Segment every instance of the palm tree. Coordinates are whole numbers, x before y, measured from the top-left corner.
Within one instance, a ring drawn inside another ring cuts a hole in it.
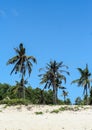
[[[57,96],[58,88],[65,89],[63,88],[66,88],[61,86],[63,79],[66,84],[66,78],[63,74],[63,72],[67,73],[69,76],[69,72],[65,70],[63,70],[59,69],[64,67],[68,69],[68,67],[67,66],[62,63],[64,62],[59,62],[59,63],[54,60],[55,61],[50,61],[49,64],[48,63],[45,69],[45,73],[38,76],[42,77],[41,80],[41,82],[39,83],[44,84],[45,83],[44,89],[48,88],[48,90],[51,86],[53,90],[53,104],[57,104],[57,98],[58,100]],[[42,70],[41,68],[40,70]]]
[[[84,89],[83,94],[85,98],[86,96],[86,104],[88,104],[88,88],[90,92],[90,83],[92,80],[91,78],[90,80],[91,73],[89,71],[88,66],[86,63],[86,68],[85,69],[77,68],[77,70],[78,70],[80,74],[80,78],[76,80],[73,80],[72,83],[77,83],[79,87],[80,86],[83,86]]]
[[[62,95],[64,98],[64,104],[66,100],[67,95],[68,97],[68,92],[67,92],[64,90],[63,89]]]
[[[25,80],[24,79],[27,69],[28,71],[29,77],[30,75],[32,70],[32,66],[33,66],[32,62],[35,63],[36,63],[36,59],[32,56],[27,56],[26,53],[26,49],[24,48],[22,43],[20,43],[19,48],[14,48],[15,51],[17,55],[12,58],[8,60],[7,65],[12,64],[14,64],[14,66],[10,74],[12,74],[14,71],[16,75],[18,72],[21,74],[21,79],[20,83],[21,81],[21,86],[23,89],[23,96],[25,99],[25,89],[24,84]]]

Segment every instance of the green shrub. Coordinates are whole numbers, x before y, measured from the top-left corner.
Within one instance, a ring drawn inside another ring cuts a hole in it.
[[[59,113],[59,109],[56,109],[50,112],[51,113]]]
[[[15,105],[27,105],[31,102],[29,100],[23,99],[11,99],[9,100],[5,99],[7,100],[2,100],[1,99],[0,104],[7,104],[8,106]]]
[[[39,111],[41,112],[35,112],[36,115],[43,114],[43,112]]]
[[[64,107],[60,107],[59,109],[60,111],[64,111],[69,109],[69,107],[65,106]]]

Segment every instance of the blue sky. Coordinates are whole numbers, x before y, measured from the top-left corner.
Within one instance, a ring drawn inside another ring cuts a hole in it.
[[[0,82],[3,83],[15,84],[15,80],[17,80],[20,78],[19,75],[15,75],[9,76],[10,72],[13,66],[6,66],[6,63],[8,59],[15,55],[13,48],[18,47],[19,43],[24,43],[24,45],[27,50],[27,54],[35,56],[37,59],[38,64],[33,66],[33,69],[29,82],[33,87],[39,87],[43,88],[39,84],[40,81],[37,75],[39,74],[39,68],[44,67],[45,67],[47,63],[51,60],[57,60],[58,62],[63,61],[65,65],[68,65],[71,76],[67,76],[67,82],[66,86],[68,91],[69,91],[69,97],[74,103],[74,99],[78,96],[82,96],[83,98],[83,89],[80,87],[79,89],[76,84],[72,85],[71,86],[71,81],[78,78],[79,74],[76,69],[78,67],[85,68],[86,63],[88,63],[90,72],[92,72],[92,58],[91,54],[92,50],[92,1],[90,0],[12,0],[1,0],[0,3],[0,49],[0,55],[1,59],[0,66]],[[61,95],[61,91],[60,90],[59,95],[60,96]]]

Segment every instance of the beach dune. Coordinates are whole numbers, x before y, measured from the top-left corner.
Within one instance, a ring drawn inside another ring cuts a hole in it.
[[[54,106],[42,105],[38,105],[20,106],[13,106],[5,108],[5,106],[4,105],[0,105],[0,130],[92,130],[92,107],[90,106],[83,107],[83,108],[77,111],[69,110],[61,111],[57,113],[51,111],[55,110],[57,110],[62,106]]]

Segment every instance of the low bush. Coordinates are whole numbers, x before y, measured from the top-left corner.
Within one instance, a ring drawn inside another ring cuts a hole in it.
[[[36,115],[43,114],[43,112],[39,111],[41,112],[35,112]]]
[[[2,100],[1,99],[0,104],[6,104],[10,106],[13,105],[27,105],[31,103],[29,100],[23,99],[9,99],[11,100],[4,99],[6,100]]]
[[[51,113],[59,113],[59,109],[56,109],[50,112]]]

